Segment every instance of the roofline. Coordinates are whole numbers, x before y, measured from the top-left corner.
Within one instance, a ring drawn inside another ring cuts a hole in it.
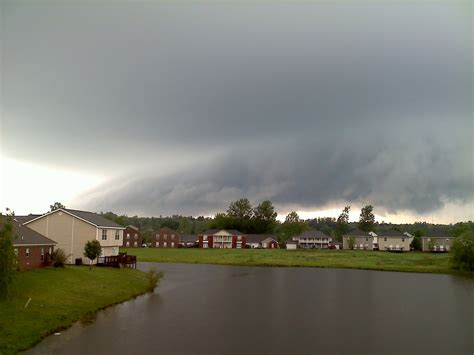
[[[13,243],[13,247],[30,246],[53,246],[58,244],[55,242],[52,243],[44,244],[39,244],[35,243],[35,244],[30,243],[26,244],[17,244]]]
[[[420,238],[425,239],[436,238],[445,239],[452,238],[450,239],[455,239],[455,237],[451,236],[423,236]]]
[[[68,211],[61,208],[48,212],[40,216],[26,222],[22,225],[26,225],[34,221],[38,220],[42,218],[50,215],[59,211],[61,211],[70,215],[89,224],[98,228],[107,229],[121,229],[123,230],[127,228],[123,227],[110,227],[98,225],[93,223],[74,214]]]

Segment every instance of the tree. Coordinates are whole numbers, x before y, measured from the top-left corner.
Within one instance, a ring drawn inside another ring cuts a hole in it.
[[[348,245],[349,249],[353,250],[355,245],[355,243],[356,241],[354,236],[349,236],[348,239]]]
[[[300,221],[299,216],[295,211],[292,211],[286,216],[284,224],[285,223],[296,223]]]
[[[4,225],[0,230],[0,298],[6,298],[10,296],[13,279],[16,271],[16,256],[14,252],[13,241],[12,219],[13,215],[8,208],[6,216],[0,215],[0,223]]]
[[[349,224],[349,214],[351,206],[349,204],[347,207],[346,205],[337,219],[336,230],[336,238],[338,241],[342,241],[342,237],[349,229],[348,222]]]
[[[101,255],[102,249],[99,241],[97,240],[91,240],[86,243],[86,244],[84,248],[84,256],[85,256],[90,259],[90,268],[93,261]]]
[[[430,238],[428,241],[428,249],[431,251],[433,251],[436,245],[434,238]]]
[[[253,214],[253,210],[251,205],[248,199],[244,198],[243,198],[231,203],[227,211],[227,215],[230,217],[242,220],[248,220],[252,218]]]
[[[414,236],[412,241],[410,245],[411,248],[413,248],[413,250],[420,251],[422,250],[422,242],[421,238],[424,234],[424,231],[420,229],[419,229],[415,231],[413,235]]]
[[[52,205],[50,205],[50,210],[51,212],[56,210],[59,209],[64,209],[66,208],[63,204],[59,202],[56,202]]]
[[[265,200],[258,205],[253,211],[254,221],[254,226],[255,232],[260,233],[269,233],[273,232],[273,229],[276,222],[277,213],[273,205],[270,200]]]
[[[469,231],[464,233],[460,236],[454,239],[452,250],[452,255],[451,260],[454,267],[462,271],[474,271],[474,233]]]
[[[375,222],[375,217],[373,213],[372,214],[373,209],[373,205],[367,205],[361,209],[360,218],[359,217],[358,227],[362,230],[368,232],[372,230]]]
[[[306,223],[300,220],[298,215],[294,210],[286,216],[285,221],[280,227],[281,235],[281,240],[286,241],[292,237],[301,234],[306,228]]]

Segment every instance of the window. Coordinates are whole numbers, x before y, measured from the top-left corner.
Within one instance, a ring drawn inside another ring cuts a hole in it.
[[[388,238],[384,237],[384,241],[387,241],[387,239]]]
[[[402,237],[402,242],[406,241],[404,240],[406,239]]]
[[[129,248],[130,243],[128,240],[126,243],[127,248],[128,246]]]
[[[137,247],[137,242],[135,240],[134,245],[134,247]]]
[[[167,240],[167,234],[164,235],[164,240]]]
[[[102,229],[102,240],[107,240],[107,231],[106,229]]]
[[[208,237],[207,236],[203,236],[203,241],[207,241],[208,239]]]
[[[130,234],[128,232],[126,236],[127,236],[127,239],[130,239]]]
[[[18,250],[16,247],[14,250],[15,255],[18,256]]]
[[[25,253],[27,258],[29,258],[30,253],[29,248],[26,248]]]
[[[120,238],[120,234],[119,230],[115,230],[115,240],[119,240]]]
[[[42,263],[44,260],[44,248],[41,248],[41,259],[40,259]]]
[[[175,243],[174,245],[174,242],[171,242],[171,247],[174,247]]]
[[[167,247],[167,242],[164,242],[163,245],[165,247]]]
[[[368,238],[364,239],[367,241],[368,241]]]
[[[52,247],[49,247],[48,253],[51,254],[52,252]]]
[[[159,242],[156,242],[156,247],[159,247]]]
[[[173,240],[174,240],[175,237],[173,233],[171,236],[172,241]]]
[[[138,239],[138,234],[135,233],[134,235],[134,239]]]

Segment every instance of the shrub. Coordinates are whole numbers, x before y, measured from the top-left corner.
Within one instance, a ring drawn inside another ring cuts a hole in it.
[[[355,246],[355,243],[356,241],[354,236],[349,236],[347,241],[348,243],[348,245],[349,249],[353,250]]]
[[[64,267],[65,262],[66,264],[67,256],[64,250],[60,248],[57,249],[55,249],[51,254],[51,259],[53,263],[53,266],[57,268],[58,267]]]
[[[454,240],[452,248],[452,262],[455,268],[464,271],[474,271],[474,234],[471,232],[466,232],[461,235]]]
[[[163,276],[163,272],[158,272],[155,268],[151,268],[147,273],[146,271],[146,277],[148,281],[147,291],[151,293],[157,287],[158,283]]]

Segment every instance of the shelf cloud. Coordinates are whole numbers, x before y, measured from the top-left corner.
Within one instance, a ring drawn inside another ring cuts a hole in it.
[[[472,33],[469,2],[431,3],[404,2],[351,4],[322,2],[306,3],[180,3],[164,2],[132,4],[6,1],[2,5],[2,151],[9,158],[101,174],[107,181],[93,190],[81,191],[75,203],[94,210],[108,210],[149,215],[178,213],[195,215],[215,213],[242,196],[255,202],[270,198],[279,208],[317,209],[337,203],[371,203],[385,212],[410,211],[415,214],[440,210],[448,203],[466,204],[474,202],[472,91]]]

